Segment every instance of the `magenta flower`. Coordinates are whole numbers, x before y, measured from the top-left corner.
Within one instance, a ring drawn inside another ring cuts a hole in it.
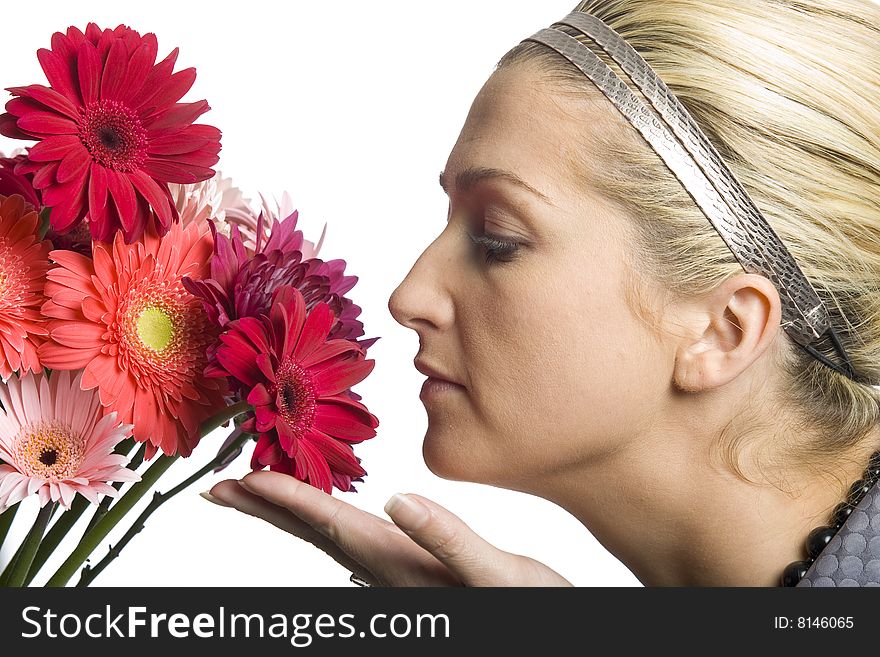
[[[359,278],[344,275],[345,261],[340,259],[325,262],[317,258],[303,259],[301,250],[304,240],[302,232],[296,229],[299,212],[295,211],[283,221],[273,223],[269,238],[263,245],[261,238],[263,227],[258,227],[255,254],[251,255],[246,248],[240,232],[233,225],[230,239],[214,230],[214,253],[210,263],[211,275],[199,281],[184,278],[184,285],[189,292],[203,301],[209,318],[222,329],[235,319],[268,315],[272,298],[276,290],[284,286],[294,286],[302,293],[308,311],[321,302],[327,303],[333,312],[335,319],[328,338],[354,340],[364,334],[363,324],[357,319],[362,309],[344,295],[353,288]],[[377,341],[377,337],[366,340],[356,340],[357,344],[365,350]]]

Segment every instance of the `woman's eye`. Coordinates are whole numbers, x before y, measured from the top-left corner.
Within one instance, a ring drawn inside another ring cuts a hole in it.
[[[498,262],[509,262],[513,260],[521,245],[519,243],[507,241],[495,236],[487,234],[479,235],[468,233],[469,237],[473,243],[484,251],[487,264],[492,264]]]

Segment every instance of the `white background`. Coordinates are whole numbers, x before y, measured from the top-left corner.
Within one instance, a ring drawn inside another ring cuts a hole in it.
[[[449,508],[495,546],[541,560],[579,586],[640,584],[633,575],[601,546],[572,515],[540,498],[477,484],[443,480],[430,473],[422,460],[421,447],[428,420],[417,394],[424,378],[411,364],[418,349],[418,335],[393,321],[386,304],[423,249],[443,230],[448,202],[436,182],[475,96],[501,56],[521,40],[569,13],[576,0],[458,0],[441,3],[380,2],[161,2],[42,1],[9,3],[3,10],[4,37],[0,87],[46,83],[35,54],[39,47],[49,47],[52,32],[94,21],[104,28],[123,23],[138,31],[158,34],[160,59],[179,45],[178,69],[196,66],[197,81],[185,100],[207,99],[213,109],[200,119],[223,130],[220,170],[253,198],[290,191],[307,239],[316,242],[326,221],[329,229],[319,257],[347,259],[347,272],[361,278],[349,296],[361,307],[367,337],[382,336],[368,354],[377,362],[372,375],[354,388],[380,421],[377,436],[355,448],[368,472],[357,493],[333,493],[347,502],[384,517],[383,505],[394,492],[417,492]],[[220,475],[210,475],[163,506],[93,585],[350,586],[349,572],[315,547],[264,522],[206,502],[197,494],[224,478],[246,474],[250,450]],[[158,490],[167,490],[209,460],[223,440],[222,429],[206,438],[190,459],[178,461],[160,481]],[[21,537],[37,510],[35,498],[22,503],[11,538]],[[94,555],[98,561],[146,503],[146,497]],[[73,545],[69,540],[34,582],[44,583]],[[0,151],[31,144],[0,138]],[[14,540],[8,540],[0,564],[8,560]],[[85,516],[69,538],[83,532]],[[0,91],[0,105],[10,97]]]

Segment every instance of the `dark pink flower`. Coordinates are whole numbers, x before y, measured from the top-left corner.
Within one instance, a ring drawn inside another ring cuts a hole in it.
[[[148,222],[156,222],[156,233],[163,236],[177,216],[167,183],[195,183],[212,177],[220,148],[220,131],[211,126],[192,124],[209,107],[206,101],[178,103],[195,81],[195,68],[172,73],[178,52],[177,48],[157,64],[158,45],[154,34],[142,35],[124,26],[103,30],[91,22],[84,33],[74,27],[52,36],[51,49],[40,49],[37,56],[51,86],[37,84],[7,89],[16,96],[6,104],[7,113],[0,115],[0,135],[39,142],[28,150],[27,160],[16,165],[15,172],[20,175],[33,174],[33,185],[40,192],[43,205],[51,208],[51,225],[56,232],[66,232],[87,217],[94,239],[109,243],[120,228],[129,244],[143,235]]]
[[[228,377],[239,394],[255,407],[254,413],[242,426],[243,430],[260,434],[250,465],[256,470],[265,467],[290,474],[330,494],[334,485],[342,491],[353,490],[350,482],[361,480],[365,472],[350,446],[375,436],[378,419],[346,392],[372,371],[375,361],[364,359],[365,351],[352,340],[327,338],[335,318],[329,305],[321,301],[308,313],[302,293],[294,286],[283,286],[274,291],[268,315],[243,318],[230,322],[215,353],[216,364],[207,367],[206,376]]]
[[[333,322],[328,338],[352,340],[365,351],[380,338],[358,340],[364,333],[364,325],[357,319],[362,309],[344,295],[353,288],[359,278],[343,274],[347,263],[340,259],[325,261],[318,258],[303,259],[301,250],[304,240],[302,232],[296,229],[299,213],[295,211],[282,221],[274,221],[268,240],[263,240],[262,219],[256,233],[256,253],[250,254],[237,227],[233,225],[230,239],[214,230],[214,253],[210,262],[211,275],[201,280],[183,279],[188,292],[202,300],[209,318],[222,329],[236,319],[268,315],[274,293],[282,286],[295,286],[303,296],[308,312],[321,302],[326,303],[333,312]],[[209,350],[209,360],[213,362],[213,350]],[[361,398],[352,391],[351,396],[355,399]]]
[[[33,175],[15,174],[15,167],[26,160],[26,156],[22,153],[9,157],[5,157],[0,153],[0,196],[11,196],[15,194],[22,196],[26,202],[30,204],[39,212],[41,206],[39,194],[34,188],[32,181]]]

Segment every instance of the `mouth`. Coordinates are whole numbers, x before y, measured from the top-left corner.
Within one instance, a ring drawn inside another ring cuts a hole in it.
[[[449,397],[465,391],[465,388],[458,384],[442,379],[428,377],[423,384],[418,397],[426,404],[432,404],[441,402]]]
[[[426,383],[430,382],[434,384],[447,384],[460,387],[465,387],[450,376],[446,374],[441,370],[428,364],[424,361],[415,358],[414,365],[417,370],[428,377]]]

